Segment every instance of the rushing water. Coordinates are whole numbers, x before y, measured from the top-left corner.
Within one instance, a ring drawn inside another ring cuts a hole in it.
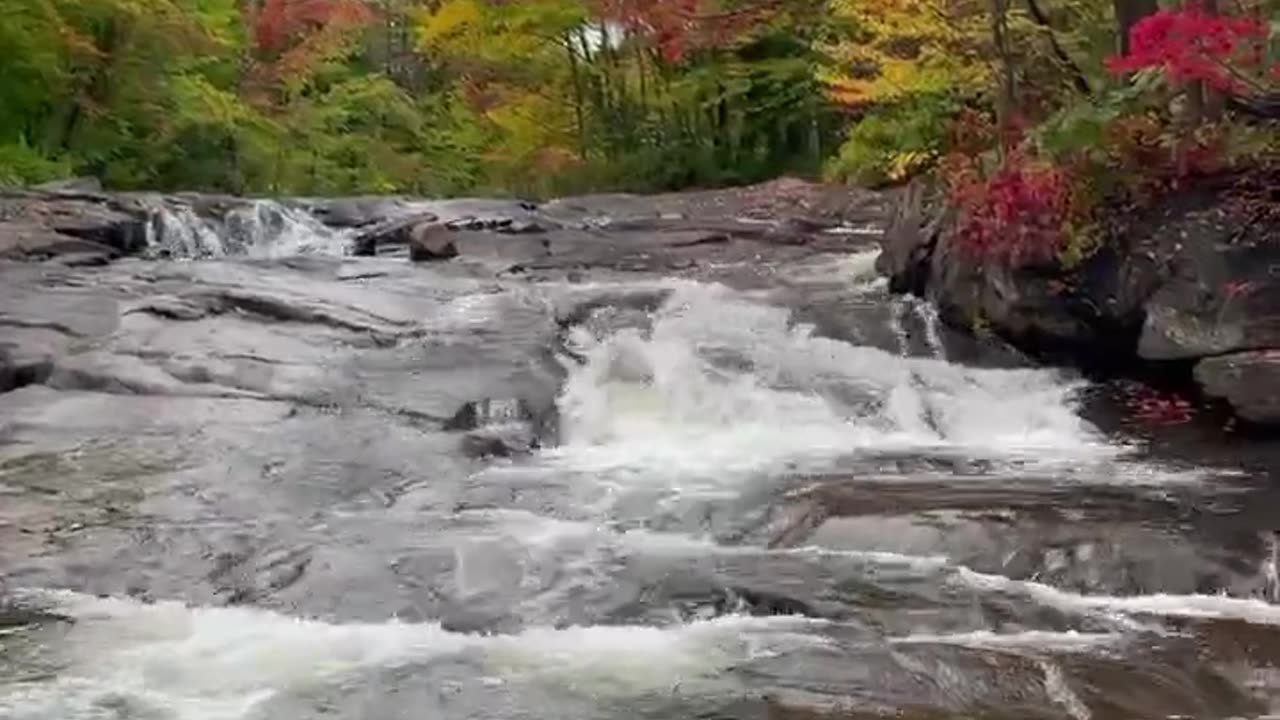
[[[1262,504],[1275,499],[1259,472],[1152,450],[1141,436],[1113,431],[1095,387],[1070,374],[991,357],[964,364],[927,304],[885,296],[866,249],[771,268],[768,274],[609,275],[587,281],[497,279],[484,264],[420,267],[389,260],[271,261],[300,254],[340,255],[344,237],[297,211],[259,203],[230,215],[219,228],[193,217],[159,217],[168,254],[246,259],[122,263],[99,272],[135,308],[165,306],[167,314],[127,313],[106,341],[48,384],[4,395],[0,452],[0,518],[50,518],[44,541],[3,552],[8,602],[32,616],[0,633],[0,717],[17,720],[411,718],[1072,718],[1255,717],[1280,710],[1280,607],[1275,606],[1276,553]],[[537,437],[533,452],[478,454],[459,449],[468,441]],[[204,317],[181,309],[215,292],[245,312]],[[307,313],[259,324],[265,298],[285,298]],[[462,432],[444,423],[461,403],[482,401]],[[550,429],[532,427],[539,392],[554,402]]]

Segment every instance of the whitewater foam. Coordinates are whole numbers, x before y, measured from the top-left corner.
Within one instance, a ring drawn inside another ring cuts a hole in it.
[[[890,639],[890,644],[901,645],[950,645],[981,649],[1085,652],[1123,640],[1123,635],[1115,633],[1088,633],[1073,631],[1055,631],[1031,630],[1009,633],[998,633],[986,630],[944,634],[921,633]]]
[[[358,671],[426,663],[449,655],[468,660],[507,682],[549,682],[568,691],[588,692],[592,697],[638,694],[714,682],[734,664],[762,654],[826,643],[804,630],[823,621],[794,617],[727,616],[668,627],[636,626],[588,626],[559,629],[533,628],[511,635],[480,636],[445,631],[438,623],[335,623],[291,617],[260,609],[191,607],[177,602],[142,603],[120,598],[96,598],[68,592],[34,591],[25,594],[27,602],[39,602],[76,620],[64,645],[72,655],[57,679],[0,685],[0,716],[12,719],[101,717],[103,707],[129,705],[142,714],[157,714],[182,720],[239,720],[282,692],[300,691]]]
[[[1131,616],[1147,616],[1216,619],[1235,619],[1257,624],[1280,625],[1280,607],[1258,599],[1204,594],[1179,595],[1162,593],[1128,596],[1085,595],[1074,593],[1036,582],[977,572],[957,565],[956,579],[965,586],[982,591],[997,591],[1021,594],[1041,604],[1076,613],[1105,613],[1131,627],[1140,627]]]
[[[866,449],[958,449],[991,455],[1050,458],[1114,456],[1118,451],[1075,413],[1074,396],[1082,385],[1047,370],[996,370],[967,368],[935,359],[909,358],[814,335],[810,327],[794,324],[787,309],[749,300],[719,285],[686,285],[676,288],[646,330],[626,328],[602,338],[577,327],[569,342],[586,363],[572,366],[560,403],[564,445],[552,455],[578,468],[594,471],[650,467],[654,472],[723,477],[742,470],[815,469],[837,457]]]
[[[153,254],[162,251],[171,258],[186,259],[201,259],[240,256],[259,258],[286,257],[307,254],[343,255],[351,234],[329,228],[306,211],[268,200],[254,200],[230,209],[220,218],[203,216],[187,205],[156,201],[148,228],[147,244]]]

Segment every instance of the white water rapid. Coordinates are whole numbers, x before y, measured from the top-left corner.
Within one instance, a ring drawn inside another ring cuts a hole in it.
[[[268,200],[244,201],[218,217],[200,215],[191,206],[169,203],[157,203],[152,213],[148,244],[150,254],[182,259],[205,259],[241,256],[256,258],[282,258],[299,255],[316,254],[342,256],[350,239],[350,233],[329,228],[305,211]]]
[[[464,720],[841,720],[870,717],[1125,720],[1275,711],[1265,648],[1280,648],[1280,609],[1264,600],[1275,588],[1275,542],[1236,520],[1250,505],[1221,472],[1174,463],[1088,418],[1088,382],[1063,369],[953,363],[946,329],[923,300],[886,297],[870,251],[817,256],[744,275],[630,275],[510,277],[480,262],[411,265],[399,258],[343,258],[349,236],[284,203],[239,204],[215,221],[177,205],[157,212],[152,250],[195,262],[152,259],[103,270],[132,310],[80,365],[61,365],[48,385],[13,393],[0,421],[0,532],[21,515],[26,557],[13,550],[0,587],[0,720]],[[483,432],[516,428],[538,442],[495,444]],[[458,406],[479,402],[484,417],[471,424]],[[277,262],[299,254],[326,256],[307,263]]]

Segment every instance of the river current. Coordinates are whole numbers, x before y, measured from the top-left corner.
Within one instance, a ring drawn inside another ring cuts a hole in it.
[[[891,297],[873,271],[874,243],[853,238],[841,253],[734,258],[689,269],[507,274],[494,256],[417,266],[397,257],[343,257],[345,237],[297,215],[237,237],[169,215],[172,258],[52,271],[6,266],[4,316],[27,332],[63,330],[81,341],[46,380],[0,396],[0,619],[0,717],[15,720],[622,719],[1069,718],[1261,717],[1280,710],[1280,618],[1267,453],[1194,426],[1145,435],[1121,423],[1115,383],[1097,383],[949,333],[923,301]]]

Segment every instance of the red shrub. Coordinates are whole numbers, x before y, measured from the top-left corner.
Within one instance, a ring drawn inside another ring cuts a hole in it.
[[[1256,65],[1260,60],[1258,45],[1267,38],[1268,28],[1264,22],[1250,17],[1210,16],[1195,7],[1173,10],[1161,10],[1137,22],[1130,31],[1130,52],[1124,56],[1115,56],[1108,59],[1108,67],[1114,72],[1129,72],[1149,68],[1162,68],[1168,79],[1175,84],[1198,80],[1224,92],[1238,89],[1240,82],[1231,69],[1232,65]]]
[[[949,159],[944,170],[951,199],[960,214],[953,243],[958,252],[975,259],[996,261],[1015,266],[1054,260],[1062,247],[1071,205],[1071,189],[1064,171],[1050,164],[1034,161],[1020,153],[1012,153],[1002,170],[985,179],[969,160],[955,156]]]

